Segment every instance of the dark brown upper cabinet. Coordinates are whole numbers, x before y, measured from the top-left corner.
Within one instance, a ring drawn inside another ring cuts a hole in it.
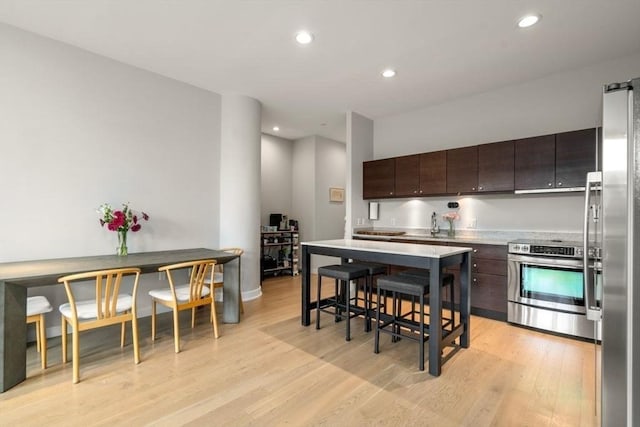
[[[447,171],[446,174],[446,181],[447,193],[455,194],[456,193],[473,193],[477,191],[478,179],[478,146],[467,147],[448,150],[446,152],[447,159],[446,164]]]
[[[514,153],[515,149],[513,140],[495,143],[478,145],[478,192],[491,192],[510,191],[514,190]]]
[[[515,190],[525,190],[549,188],[554,188],[555,178],[555,135],[546,135],[537,137],[515,140]]]
[[[363,199],[370,199],[390,197],[394,197],[395,187],[395,159],[392,158],[363,162]]]
[[[555,183],[555,188],[581,187],[585,185],[586,173],[597,170],[596,159],[596,151],[597,129],[589,129],[560,133],[556,135],[556,150],[555,154],[556,158]]]
[[[420,155],[410,155],[412,156],[395,157],[395,196],[400,197],[405,197],[418,196],[420,189]]]
[[[420,155],[420,186],[419,195],[430,195],[445,194],[447,191],[447,160],[446,151],[438,151],[436,152],[425,153]]]

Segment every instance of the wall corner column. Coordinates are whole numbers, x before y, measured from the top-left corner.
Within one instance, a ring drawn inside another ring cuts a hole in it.
[[[239,95],[223,95],[221,97],[221,132],[219,180],[220,184],[220,210],[219,237],[220,247],[239,247],[243,249],[241,279],[241,294],[244,301],[261,297],[259,261],[260,254],[259,235],[261,220],[261,104],[256,99]]]

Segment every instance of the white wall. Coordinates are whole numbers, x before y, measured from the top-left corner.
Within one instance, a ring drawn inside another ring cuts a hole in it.
[[[299,221],[300,241],[314,240],[316,235],[315,229],[316,221],[315,202],[316,194],[315,179],[316,175],[315,162],[315,137],[311,136],[294,141],[293,146],[292,189],[292,208],[290,217]]]
[[[345,188],[346,160],[346,151],[344,143],[317,136],[310,136],[293,142],[293,167],[292,218],[299,220],[300,232],[300,241],[320,240],[342,238],[344,234],[345,203],[329,203],[329,187]],[[312,257],[312,271],[316,270],[318,266],[334,263],[335,260],[324,257]]]
[[[376,119],[374,123],[374,159],[492,142],[599,126],[601,122],[601,102],[602,86],[610,82],[627,80],[640,75],[640,54],[639,54],[571,71],[477,95],[432,107],[394,116]],[[566,195],[549,197],[513,196],[508,197],[482,196],[468,198],[467,208],[477,220],[479,229],[580,231],[579,219],[582,209],[581,195]],[[395,217],[397,226],[424,224],[424,215],[434,209],[440,214],[446,210],[445,200],[425,199],[421,203],[402,201],[381,203],[381,220],[374,225],[390,225]],[[466,227],[469,215],[462,212],[461,227]]]
[[[316,214],[316,231],[315,239],[340,239],[344,236],[345,202],[329,202],[329,188],[345,188],[346,170],[346,147],[344,143],[322,137],[316,135],[316,144],[315,161],[316,175],[315,180],[316,192],[315,208]]]
[[[219,95],[138,69],[0,23],[0,157],[4,161],[0,173],[1,205],[0,214],[0,262],[116,253],[117,235],[99,226],[96,210],[105,201],[115,206],[128,201],[134,209],[146,211],[152,217],[139,233],[130,233],[128,244],[130,252],[218,246],[219,199],[220,99]],[[155,275],[145,275],[140,292],[140,315],[149,314],[146,288],[166,285]],[[51,294],[56,287],[30,289],[30,293],[48,293],[55,307],[66,300],[64,293]],[[52,313],[47,325],[59,325],[58,317]]]
[[[373,160],[373,151],[374,121],[354,112],[347,112],[347,142],[346,146],[347,154],[346,201],[346,222],[344,235],[349,239],[353,227],[360,225],[359,222],[368,217],[368,205],[363,199],[362,186],[363,188],[363,170],[362,165],[363,161]]]
[[[262,225],[269,225],[269,215],[272,213],[280,213],[285,214],[291,218],[296,219],[292,215],[292,198],[293,186],[292,182],[293,172],[293,141],[266,134],[262,134],[261,143],[261,195],[262,199],[261,214],[261,219]]]

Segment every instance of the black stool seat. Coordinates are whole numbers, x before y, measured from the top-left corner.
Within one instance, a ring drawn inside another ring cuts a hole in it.
[[[428,281],[430,277],[430,271],[423,269],[408,269],[397,274],[400,276],[408,276],[422,278],[423,280],[425,279]],[[442,273],[441,276],[442,286],[447,286],[454,281],[454,275],[451,273]]]
[[[354,307],[351,303],[350,286],[349,282],[352,280],[365,279],[365,295],[367,291],[366,284],[369,270],[362,266],[347,264],[337,264],[318,268],[316,329],[320,329],[320,312],[325,312],[334,315],[336,321],[346,319],[346,340],[350,342],[350,319],[360,314],[364,314],[365,318],[365,330],[367,330],[369,319],[369,315],[366,302],[364,308],[360,308]],[[335,290],[334,297],[328,298],[323,305],[321,298],[322,277],[327,277],[335,279]],[[339,292],[338,282],[340,282],[342,292]],[[327,307],[332,307],[334,311],[329,311]]]
[[[382,291],[392,293],[392,303],[393,309],[390,317],[381,322],[381,310],[376,310],[374,349],[375,354],[379,352],[379,339],[380,331],[392,335],[392,343],[403,337],[417,341],[419,345],[419,369],[424,371],[424,346],[431,327],[442,328],[446,325],[450,325],[453,331],[454,321],[453,303],[451,306],[451,318],[443,325],[429,325],[425,323],[425,317],[428,316],[425,309],[427,297],[430,292],[430,272],[426,270],[410,270],[404,274],[379,277],[377,283],[378,300]],[[450,273],[442,273],[441,278],[441,286],[449,286],[453,296],[454,275]],[[401,303],[403,296],[411,297],[411,311],[402,315]],[[418,310],[415,309],[416,297],[418,301]]]
[[[428,279],[421,277],[406,275],[407,276],[395,275],[385,276],[378,279],[377,286],[379,289],[393,292],[398,292],[406,295],[417,296],[428,294],[430,288]]]
[[[381,264],[354,262],[349,265],[357,266],[361,268],[365,268],[368,269],[368,274],[371,276],[383,274],[387,274],[387,266],[382,264]]]
[[[339,265],[333,265],[321,267],[318,268],[318,276],[329,277],[343,281],[355,280],[366,276],[369,271],[364,267],[359,265],[345,264]]]

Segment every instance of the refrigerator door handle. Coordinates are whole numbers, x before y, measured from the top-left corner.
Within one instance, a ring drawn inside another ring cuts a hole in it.
[[[595,252],[598,248],[594,247],[590,248],[589,226],[591,221],[590,214],[591,210],[594,209],[593,216],[596,221],[600,215],[598,206],[591,206],[591,195],[594,188],[600,189],[602,182],[602,172],[589,172],[587,175],[585,190],[585,203],[584,216],[583,239],[583,247],[584,290],[586,310],[586,315],[589,320],[597,321],[601,320],[601,309],[597,304],[595,292],[595,268],[590,268],[590,261],[589,259],[590,249]]]

